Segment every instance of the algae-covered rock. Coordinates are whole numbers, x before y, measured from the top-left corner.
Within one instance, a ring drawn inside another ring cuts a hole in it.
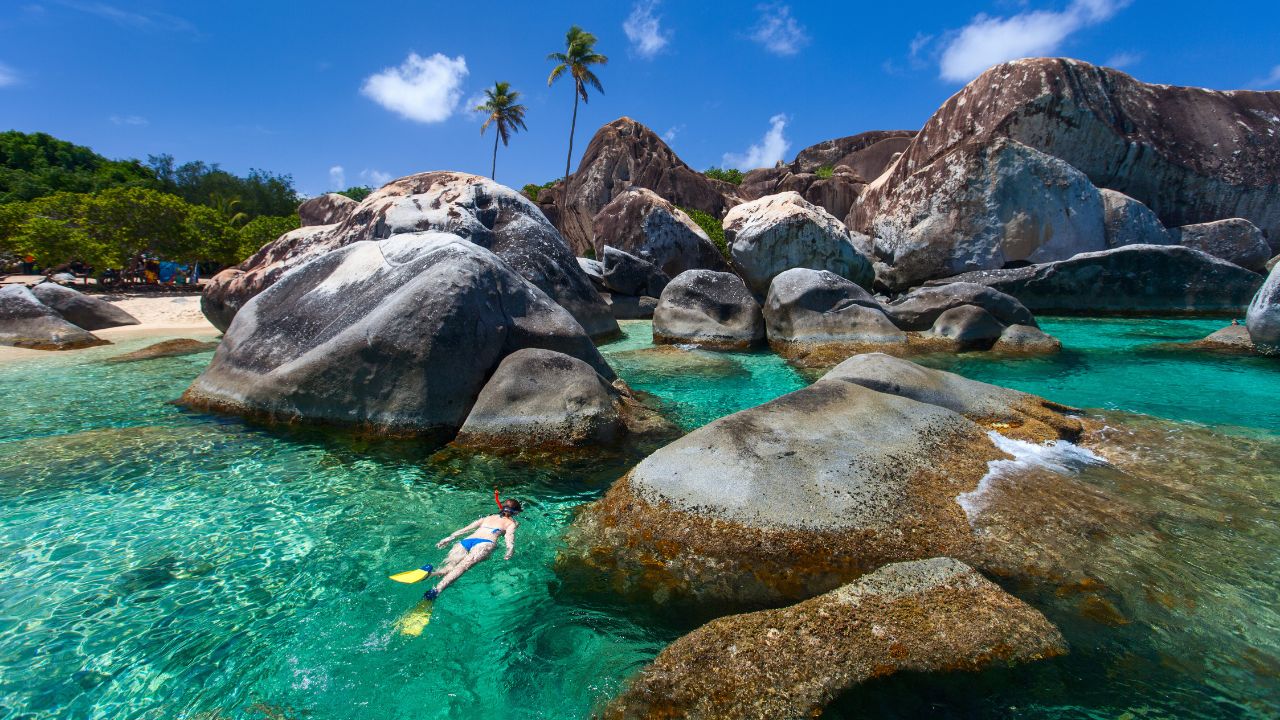
[[[186,338],[180,338],[158,342],[141,349],[109,358],[105,362],[112,363],[121,363],[169,357],[177,357],[205,352],[216,349],[219,343],[215,341],[202,341]]]
[[[604,711],[605,719],[680,718],[715,720],[817,717],[839,693],[871,679],[899,672],[973,671],[1054,657],[1068,652],[1060,631],[1041,614],[954,558],[937,557],[889,565],[828,593],[788,607],[720,618],[675,641],[658,655]]]

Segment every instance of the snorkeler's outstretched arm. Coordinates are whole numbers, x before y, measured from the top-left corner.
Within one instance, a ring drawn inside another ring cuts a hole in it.
[[[436,545],[437,548],[442,548],[460,536],[474,530],[479,527],[483,519],[483,517],[460,529],[443,539],[439,541]]]
[[[515,534],[518,527],[518,523],[513,522],[510,529],[505,533],[504,538],[507,548],[504,556],[504,560],[510,560],[514,552],[515,546]]]

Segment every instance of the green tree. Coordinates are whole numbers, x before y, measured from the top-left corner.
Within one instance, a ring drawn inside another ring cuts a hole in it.
[[[572,158],[573,139],[576,127],[576,117],[579,98],[585,103],[588,101],[587,86],[594,87],[600,94],[604,93],[601,83],[591,69],[591,65],[605,65],[608,61],[608,57],[595,52],[594,46],[597,40],[595,36],[575,24],[566,33],[566,51],[548,54],[547,59],[557,63],[548,77],[548,86],[552,85],[558,78],[567,73],[574,79],[574,104],[565,174],[565,182],[567,186]]]
[[[336,193],[343,195],[357,202],[361,202],[373,192],[373,188],[366,186],[353,186]]]
[[[525,106],[516,102],[520,96],[519,92],[511,89],[508,82],[495,81],[493,88],[485,90],[486,101],[474,107],[475,111],[489,113],[480,129],[481,136],[492,123],[495,127],[495,136],[491,172],[491,179],[496,180],[496,160],[499,138],[504,146],[508,145],[510,135],[521,129],[527,129],[524,122]]]
[[[0,132],[0,204],[30,200],[62,192],[86,193],[114,186],[155,186],[155,179],[150,170],[137,161],[113,161],[94,153],[91,149],[61,140],[44,133],[24,133],[17,131]]]
[[[240,237],[234,226],[228,222],[224,214],[213,208],[196,205],[187,205],[184,226],[186,237],[186,254],[168,256],[168,259],[183,261],[209,260],[225,265],[237,264],[243,258],[240,253]]]
[[[113,188],[90,196],[85,208],[84,227],[94,240],[114,250],[117,255],[117,263],[122,265],[137,254],[147,253],[174,260],[184,260],[196,258],[200,249],[192,228],[188,224],[190,205],[173,195],[143,188]]]
[[[267,244],[274,241],[284,234],[301,226],[297,214],[290,216],[261,216],[247,223],[238,230],[239,243],[237,260],[241,261],[251,256]]]

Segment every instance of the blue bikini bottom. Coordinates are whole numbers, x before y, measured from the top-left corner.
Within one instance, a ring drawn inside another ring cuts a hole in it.
[[[460,543],[465,550],[469,552],[477,545],[481,543],[492,543],[492,540],[480,538],[469,538],[461,541]]]

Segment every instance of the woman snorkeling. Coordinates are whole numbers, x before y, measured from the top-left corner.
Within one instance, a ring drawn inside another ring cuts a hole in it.
[[[499,503],[499,513],[481,518],[449,535],[436,544],[436,548],[443,548],[457,538],[469,532],[473,534],[454,545],[449,552],[441,568],[437,570],[430,565],[422,567],[428,576],[443,576],[436,586],[425,593],[424,599],[435,600],[447,587],[468,570],[491,555],[496,547],[497,538],[502,537],[506,545],[504,560],[510,560],[513,554],[515,532],[518,525],[514,517],[523,510],[519,500],[509,498]],[[498,497],[495,490],[495,502]]]

